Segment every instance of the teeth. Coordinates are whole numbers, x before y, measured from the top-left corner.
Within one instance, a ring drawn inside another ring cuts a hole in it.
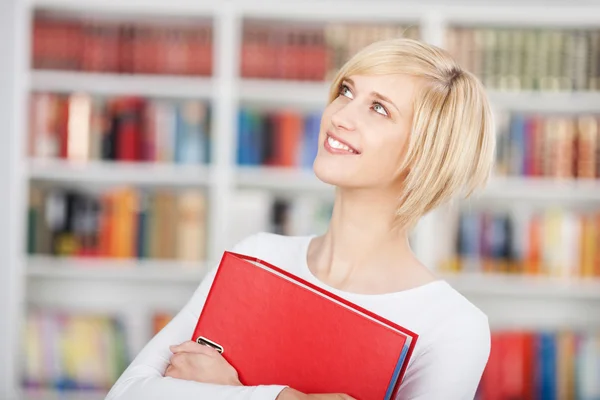
[[[342,143],[331,137],[328,137],[328,142],[331,147],[337,149],[342,149],[347,151],[351,153],[354,153],[354,150],[350,148],[346,145]]]

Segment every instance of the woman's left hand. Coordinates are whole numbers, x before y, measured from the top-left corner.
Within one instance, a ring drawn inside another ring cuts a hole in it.
[[[170,349],[173,354],[170,361],[170,364],[166,370],[165,377],[169,377],[206,383],[237,386],[242,386],[237,372],[225,359],[219,352],[212,348],[192,341],[187,341],[179,345],[171,346]]]

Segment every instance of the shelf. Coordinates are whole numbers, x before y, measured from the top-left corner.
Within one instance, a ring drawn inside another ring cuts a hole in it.
[[[600,92],[517,92],[489,90],[488,94],[493,107],[498,110],[503,110],[530,112],[596,112],[600,106]],[[326,105],[329,91],[329,82],[292,81],[265,79],[242,79],[239,84],[240,90],[240,97],[241,101],[281,105],[291,105],[317,107],[322,108]]]
[[[133,284],[146,282],[162,284],[183,283],[197,286],[204,275],[208,263],[201,264],[173,261],[77,259],[79,258],[63,259],[56,257],[34,256],[28,258],[27,274],[30,279],[57,280],[116,281]],[[600,279],[567,278],[555,277],[466,272],[464,273],[441,273],[440,277],[448,281],[454,288],[463,293],[490,296],[536,297],[571,298],[582,298],[600,300]]]
[[[208,166],[194,166],[154,163],[103,162],[75,162],[60,160],[31,160],[28,165],[30,179],[55,182],[74,182],[104,184],[123,184],[157,186],[210,186],[213,182],[212,168]],[[472,199],[511,199],[585,201],[600,201],[600,180],[584,180],[525,177],[497,177],[492,179],[485,190],[475,195]],[[310,168],[303,169],[279,167],[243,166],[236,168],[236,182],[239,187],[283,191],[303,191],[329,193],[333,191],[332,187],[318,180]]]
[[[269,167],[238,167],[236,173],[236,182],[238,187],[245,188],[256,188],[275,191],[301,191],[315,192],[323,194],[328,194],[333,193],[333,188],[319,180],[314,174],[312,169],[301,170],[293,168]]]
[[[419,23],[428,18],[437,20],[441,23],[448,22],[510,26],[569,26],[574,27],[599,25],[597,16],[600,12],[597,5],[550,5],[544,4],[542,13],[538,4],[521,4],[517,7],[498,1],[488,1],[481,5],[476,2],[466,2],[448,5],[440,2],[423,1],[419,2],[393,2],[378,0],[363,2],[355,2],[350,6],[342,0],[332,0],[325,2],[304,1],[300,2],[275,2],[266,6],[261,3],[238,1],[236,6],[244,15],[259,18],[294,20],[325,21],[355,21],[409,23]],[[314,11],[318,6],[318,12]]]
[[[308,1],[294,2],[266,1],[268,4],[236,0],[226,2],[244,17],[310,21],[363,21],[404,23],[418,23],[428,17],[443,18],[442,22],[452,22],[468,24],[497,24],[519,26],[543,25],[548,26],[598,26],[597,14],[600,12],[597,5],[544,5],[542,14],[538,4],[524,4],[516,8],[498,1],[486,2],[483,6],[472,3],[445,5],[436,2],[434,8],[429,1],[417,3],[396,3],[380,0],[365,2],[354,2],[351,7],[343,0],[333,0],[325,2]],[[27,3],[40,7],[75,11],[108,13],[122,15],[132,14],[136,16],[143,14],[167,16],[209,16],[218,15],[224,8],[210,2],[199,2],[191,0],[174,0],[167,2],[140,0],[122,2],[118,0],[94,0],[83,2],[75,0],[27,0]]]
[[[210,98],[212,94],[212,79],[205,77],[195,77],[125,74],[99,73],[71,71],[57,71],[37,70],[30,73],[30,89],[36,91],[67,92],[83,92],[92,94],[113,96],[132,95],[167,98],[194,98],[203,99]]]
[[[137,95],[153,97],[188,98],[211,98],[213,90],[211,78],[201,77],[189,77],[105,74],[86,72],[50,71],[33,71],[31,75],[31,89],[39,91],[66,92],[84,92],[102,95]],[[267,104],[303,106],[322,109],[326,104],[329,90],[329,82],[295,81],[267,79],[240,79],[239,84],[239,96],[241,101]],[[487,92],[495,109],[519,111],[545,111],[576,112],[597,111],[600,100],[600,93],[592,92],[516,92],[491,90]]]
[[[600,201],[600,180],[575,180],[571,179],[559,180],[552,178],[516,177],[498,177],[492,179],[485,190],[475,195],[472,199],[494,199],[549,200],[586,201]],[[332,193],[332,187],[318,180],[311,169],[299,170],[292,168],[268,167],[238,167],[236,174],[237,186],[247,188],[260,188],[268,190],[293,191],[306,191],[326,193]]]
[[[239,81],[240,100],[247,102],[264,103],[278,105],[288,105],[316,107],[321,108],[326,106],[329,88],[329,83],[323,82],[281,80],[265,79],[243,79]]]
[[[600,180],[584,180],[547,178],[525,177],[496,177],[491,180],[487,188],[473,197],[475,199],[480,198],[486,200],[490,199],[507,200],[534,200],[557,201],[600,201]]]
[[[439,276],[446,280],[457,290],[465,295],[501,296],[513,298],[522,297],[526,298],[537,297],[559,299],[584,299],[600,301],[600,279],[566,278],[538,276],[530,276],[484,273],[443,273]]]
[[[198,16],[213,16],[218,10],[218,4],[211,2],[200,2],[192,0],[173,0],[166,2],[159,1],[139,0],[119,1],[121,0],[88,0],[84,2],[76,0],[24,0],[32,6],[69,11],[93,13],[101,13],[121,15],[131,15],[138,18],[144,15],[156,15],[162,18],[173,16],[181,17]]]
[[[488,91],[490,100],[495,109],[503,111],[542,112],[556,112],[567,113],[590,112],[597,112],[600,106],[600,92],[510,92],[508,91],[504,92],[492,90]]]
[[[162,260],[116,260],[76,258],[63,258],[47,256],[33,256],[28,258],[27,269],[27,276],[32,279],[61,280],[118,281],[128,281],[132,283],[188,283],[196,286],[205,273],[207,263],[198,263]]]
[[[77,162],[62,160],[30,160],[28,164],[29,179],[57,182],[67,182],[144,185],[151,186],[206,186],[211,184],[212,178],[211,167],[203,165],[183,165],[164,163],[140,163],[96,161],[84,162]]]
[[[24,389],[20,398],[23,400],[104,400],[108,392],[109,391],[93,390],[67,390],[61,391],[49,389]]]

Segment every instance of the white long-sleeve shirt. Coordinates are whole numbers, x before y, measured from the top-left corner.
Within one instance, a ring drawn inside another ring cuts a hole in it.
[[[397,399],[424,400],[473,400],[490,352],[490,331],[487,316],[455,290],[445,281],[439,280],[411,289],[389,294],[371,295],[348,293],[326,285],[314,276],[307,266],[307,250],[312,236],[284,236],[267,233],[258,233],[243,240],[231,249],[235,252],[254,256],[286,270],[306,280],[384,317],[418,334],[418,339]],[[215,266],[203,280],[190,300],[171,322],[152,339],[137,356],[111,389],[106,400],[151,400],[155,399],[200,400],[274,400],[285,387],[276,385],[239,387],[208,384],[163,377],[171,356],[169,345],[179,344],[190,339],[204,304],[216,271]]]

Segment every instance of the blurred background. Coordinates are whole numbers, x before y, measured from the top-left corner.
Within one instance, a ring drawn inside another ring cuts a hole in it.
[[[410,237],[418,256],[487,314],[493,330],[492,353],[478,392],[479,400],[600,399],[600,136],[600,3],[523,1],[519,2],[351,1],[291,1],[260,3],[237,1],[151,1],[1,0],[0,95],[2,133],[1,208],[0,323],[0,399],[101,399],[139,349],[187,302],[206,271],[217,263],[223,251],[250,233],[268,231],[292,235],[324,232],[331,212],[332,191],[311,175],[320,118],[332,74],[356,51],[377,39],[402,36],[421,39],[449,50],[465,68],[475,73],[486,86],[494,107],[498,138],[497,161],[493,180],[485,191],[427,215]]]

